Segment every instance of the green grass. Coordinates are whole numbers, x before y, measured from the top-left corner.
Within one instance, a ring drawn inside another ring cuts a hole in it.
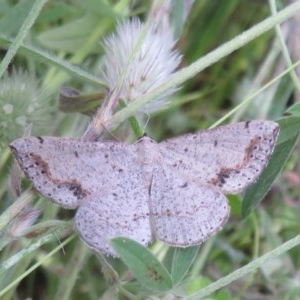
[[[136,16],[145,21],[150,11],[149,1],[104,1],[95,0],[81,1],[18,1],[0,0],[0,43],[2,59],[0,65],[0,195],[1,199],[0,210],[0,299],[144,299],[151,296],[160,299],[181,296],[185,299],[290,299],[300,299],[300,263],[299,246],[300,242],[299,147],[297,143],[300,125],[299,94],[299,72],[298,35],[291,29],[299,27],[299,21],[292,16],[300,10],[300,1],[295,1],[292,7],[276,7],[280,13],[276,15],[273,1],[197,1],[183,24],[180,15],[181,8],[172,14],[178,40],[177,46],[183,55],[181,68],[175,76],[155,90],[116,112],[105,128],[121,141],[134,141],[144,128],[148,135],[159,141],[167,138],[217,125],[252,119],[267,119],[279,121],[281,131],[273,157],[262,178],[242,196],[229,196],[232,213],[222,231],[197,248],[175,249],[158,242],[146,249],[129,240],[114,239],[113,243],[123,259],[100,257],[81,242],[73,228],[74,211],[63,210],[31,190],[28,180],[18,187],[18,173],[8,146],[9,142],[30,133],[17,119],[28,105],[36,104],[27,120],[32,123],[31,134],[77,137],[82,136],[90,120],[89,116],[73,112],[77,110],[92,112],[95,105],[100,105],[105,86],[98,77],[103,50],[99,41],[113,31],[118,22]],[[175,84],[181,86],[168,109],[146,117],[141,129],[133,117],[136,111]],[[65,85],[82,93],[75,99],[78,105],[65,104],[64,109],[73,113],[60,113],[58,103],[60,89]],[[38,209],[42,212],[35,223],[27,228],[24,222],[30,210]],[[25,231],[17,235],[24,226]],[[280,28],[275,26],[284,21]]]

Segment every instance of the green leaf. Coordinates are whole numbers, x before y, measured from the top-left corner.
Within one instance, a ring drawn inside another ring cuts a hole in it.
[[[200,246],[192,246],[194,247],[189,247],[184,249],[182,248],[176,248],[175,252],[173,257],[171,274],[174,285],[176,285],[180,283],[186,275],[195,259],[198,253],[199,247]]]
[[[16,35],[16,34],[20,28],[32,7],[33,2],[30,0],[24,0],[16,3],[16,5],[12,7],[2,15],[1,15],[3,12],[0,14],[2,17],[0,21],[0,31],[2,34],[2,32],[6,34],[7,35]]]
[[[267,193],[274,181],[276,177],[283,167],[288,159],[296,143],[299,134],[300,124],[300,118],[296,117],[287,117],[281,119],[277,121],[280,126],[280,132],[276,146],[268,165],[263,172],[260,177],[258,181],[249,188],[247,190],[245,194],[242,206],[242,216],[245,217],[249,215],[256,206],[257,206]]]
[[[102,82],[97,77],[76,66],[71,64],[65,60],[63,60],[56,56],[52,55],[47,51],[42,50],[31,45],[24,43],[19,49],[19,53],[28,56],[33,59],[52,66],[55,66],[65,71],[69,74],[80,79],[90,83],[99,88],[99,86],[107,86]],[[8,49],[14,41],[14,39],[9,37],[3,36],[0,33],[0,47],[5,48],[3,49]]]
[[[278,138],[277,145],[279,145],[288,141],[299,135],[300,125],[300,119],[299,117],[291,116],[289,117],[284,117],[276,121],[280,126],[280,134]]]
[[[287,113],[289,113],[295,116],[300,117],[300,103],[296,103],[290,107],[286,112]]]
[[[74,21],[68,23],[64,23],[64,25],[44,31],[38,37],[39,42],[45,47],[55,50],[64,51],[71,53],[75,53],[86,41],[95,27],[99,26],[99,17],[96,15],[88,14],[83,17]]]
[[[170,290],[173,286],[172,280],[170,275],[166,269],[149,250],[140,244],[130,239],[122,237],[111,239],[110,243],[119,255],[120,257],[133,273],[138,281],[144,286],[149,289],[162,292]]]
[[[75,1],[76,6],[80,7],[88,13],[97,14],[99,18],[109,17],[112,18],[117,18],[121,16],[117,13],[117,12],[112,4],[108,4],[106,0],[86,0],[84,1],[78,0]]]

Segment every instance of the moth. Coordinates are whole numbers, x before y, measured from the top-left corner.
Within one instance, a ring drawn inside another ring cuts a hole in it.
[[[133,144],[128,144],[115,141],[85,141],[77,139],[54,137],[28,137],[19,139],[11,143],[10,147],[21,168],[38,192],[63,208],[76,209],[75,224],[80,237],[86,244],[97,252],[115,256],[115,252],[108,242],[112,237],[122,236],[130,238],[146,246],[154,240],[160,240],[172,246],[185,247],[200,244],[220,230],[228,218],[230,209],[225,194],[235,194],[243,191],[256,180],[267,165],[274,148],[279,131],[279,125],[271,121],[248,121],[183,135],[158,143],[148,137],[143,137]]]

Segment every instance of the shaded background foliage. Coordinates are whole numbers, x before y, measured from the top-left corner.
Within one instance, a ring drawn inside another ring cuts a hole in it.
[[[26,71],[30,75],[35,91],[40,88],[40,102],[43,109],[43,124],[37,121],[37,111],[32,114],[33,132],[44,135],[79,137],[84,131],[91,117],[75,113],[62,113],[58,109],[59,88],[65,84],[83,93],[103,92],[105,87],[95,84],[101,67],[103,51],[99,40],[114,30],[116,23],[134,16],[146,19],[152,1],[103,1],[95,0],[75,1],[48,1],[8,69],[9,74]],[[12,223],[1,232],[1,263],[5,262],[12,256],[56,229],[55,234],[49,241],[0,274],[0,286],[2,290],[35,263],[40,262],[40,267],[26,275],[21,282],[2,295],[3,299],[22,299],[28,297],[35,299],[115,299],[143,298],[147,296],[168,297],[163,293],[147,289],[134,280],[133,275],[120,260],[108,259],[114,271],[76,238],[71,241],[47,260],[42,259],[73,231],[70,221],[75,212],[62,210],[46,200],[36,196],[29,208],[41,208],[43,213],[27,235],[22,237],[13,237],[11,233]],[[229,196],[232,209],[231,217],[222,232],[201,246],[198,253],[190,254],[196,258],[189,261],[192,266],[184,280],[178,286],[175,294],[186,296],[242,266],[293,237],[299,233],[299,153],[297,145],[283,171],[262,203],[247,219],[241,219],[242,196]],[[186,82],[174,96],[171,107],[150,117],[145,131],[158,141],[187,132],[207,128],[282,71],[285,67],[274,31],[269,31]],[[182,68],[271,15],[268,1],[208,1],[196,1],[183,28],[178,33],[178,47],[183,55]],[[300,299],[299,247],[264,265],[249,275],[241,278],[213,295],[212,299]],[[276,83],[256,96],[250,103],[226,122],[250,119],[280,119],[291,104],[298,102],[299,96],[290,77],[285,75]],[[0,0],[0,38],[1,54],[3,58],[11,40],[18,32],[34,2],[30,0],[16,1]],[[12,158],[7,147],[2,146],[0,156],[0,209],[2,213],[11,205],[15,198],[8,186],[8,176],[12,166]],[[150,249],[171,270],[175,250],[157,242]],[[9,126],[0,144],[5,146],[13,139],[24,134],[24,127]],[[134,138],[126,121],[114,134],[121,140]],[[0,123],[10,117],[1,109],[7,102],[7,97],[1,97],[4,84],[0,81]],[[13,101],[14,108],[31,102],[30,95],[25,99],[18,95]],[[300,27],[294,18],[283,25],[287,37],[291,31],[289,25]],[[296,40],[288,45],[291,53],[297,45]],[[53,54],[55,58],[60,58],[63,62],[47,57],[45,52]],[[300,126],[297,118],[292,131]],[[280,2],[278,7],[285,7],[288,3]],[[68,62],[76,66],[81,69],[69,67]],[[30,186],[26,181],[21,188]],[[21,87],[22,81],[21,75],[18,80]]]

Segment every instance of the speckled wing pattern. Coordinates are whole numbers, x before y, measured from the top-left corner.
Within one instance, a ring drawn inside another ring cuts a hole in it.
[[[174,172],[178,172],[182,174],[187,178],[192,178],[198,181],[207,183],[217,187],[224,193],[229,193],[234,194],[242,191],[257,179],[267,164],[274,148],[279,131],[279,125],[271,121],[250,121],[232,124],[202,131],[192,134],[188,134],[167,140],[159,144],[159,150],[164,158],[164,165],[171,167]]]
[[[10,146],[22,169],[34,186],[42,195],[51,198],[53,202],[63,207],[77,210],[75,221],[77,229],[82,239],[95,251],[111,255],[117,255],[108,243],[110,239],[117,236],[129,237],[145,245],[149,244],[154,239],[159,239],[173,246],[184,247],[199,244],[221,229],[229,215],[229,207],[224,193],[237,193],[242,191],[257,179],[267,164],[274,148],[279,129],[279,125],[271,121],[249,121],[184,135],[158,143],[147,137],[141,138],[137,143],[132,145],[111,141],[91,142],[79,140],[50,137],[29,137],[14,141]]]
[[[134,145],[130,145],[114,142],[84,142],[80,140],[51,137],[28,137],[12,142],[11,147],[23,171],[32,182],[37,191],[49,198],[55,203],[65,208],[74,209],[78,207],[75,223],[81,238],[92,248],[99,252],[115,255],[114,251],[108,243],[109,239],[118,236],[127,236],[145,245],[152,241],[148,210],[148,190],[142,179],[141,164]]]
[[[153,173],[150,200],[150,208],[153,219],[151,225],[156,238],[174,246],[184,247],[201,243],[221,229],[223,224],[227,221],[229,214],[229,207],[224,193],[236,194],[244,190],[257,179],[267,164],[273,151],[279,130],[279,125],[271,121],[248,121],[184,135],[170,139],[158,144],[160,156],[160,161]]]
[[[168,168],[158,168],[153,174],[153,180],[151,188],[150,202],[151,226],[155,238],[173,246],[184,247],[200,244],[215,233],[220,230],[223,224],[227,221],[229,214],[229,206],[227,202],[227,198],[215,187],[202,182],[197,182],[193,180],[189,180]]]

